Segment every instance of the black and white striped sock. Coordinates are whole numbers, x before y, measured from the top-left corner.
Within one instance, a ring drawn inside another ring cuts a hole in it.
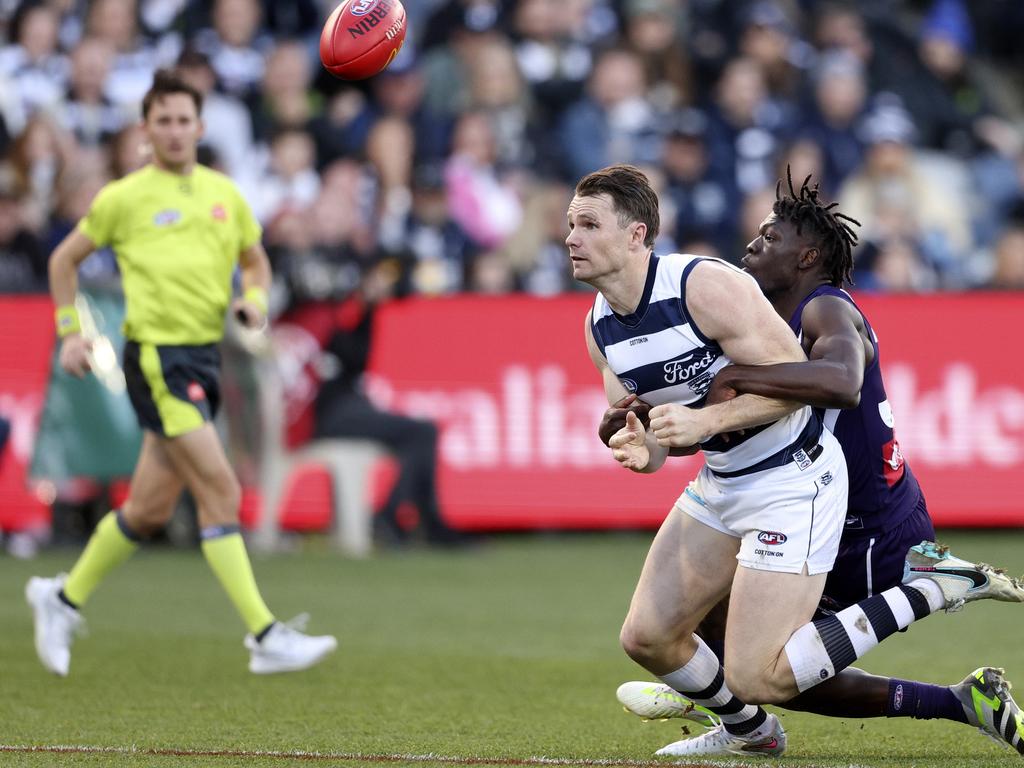
[[[731,693],[725,684],[724,671],[719,660],[714,653],[700,637],[694,636],[698,646],[695,656],[681,668],[668,674],[659,676],[662,681],[684,696],[715,713],[722,721],[727,731],[735,735],[748,735],[766,722],[767,713],[758,706],[744,704]]]
[[[900,585],[864,600],[833,615],[810,622],[797,629],[786,644],[785,649],[799,689],[802,692],[830,678],[862,656],[891,634],[910,625],[913,621],[928,616],[933,610],[928,597],[920,590],[910,586]]]

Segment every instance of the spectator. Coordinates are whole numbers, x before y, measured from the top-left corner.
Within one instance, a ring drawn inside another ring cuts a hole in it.
[[[715,87],[715,98],[709,115],[711,124],[708,134],[712,165],[717,169],[734,174],[735,183],[742,193],[747,194],[774,184],[774,156],[778,151],[781,138],[788,134],[793,116],[785,105],[770,98],[762,69],[755,61],[749,58],[737,58],[728,63]]]
[[[648,85],[647,98],[662,109],[675,109],[695,101],[688,59],[685,55],[683,46],[678,45],[678,34],[680,23],[680,7],[670,0],[629,0],[625,5],[626,20],[624,34],[627,46],[641,58],[645,71],[645,78]]]
[[[113,62],[114,50],[108,43],[98,38],[86,38],[80,42],[72,52],[71,81],[66,100],[60,113],[62,126],[72,133],[81,146],[96,146],[106,142],[135,117],[134,111],[112,103],[105,93],[105,85]]]
[[[456,124],[452,155],[445,167],[445,179],[452,218],[470,237],[476,245],[487,250],[499,246],[512,235],[521,224],[522,208],[519,193],[511,182],[500,175],[496,167],[497,149],[490,122],[485,114],[472,112],[462,116]]]
[[[469,108],[487,116],[496,141],[496,162],[503,167],[514,167],[522,169],[538,165],[542,158],[537,149],[547,148],[534,119],[530,95],[519,72],[512,47],[505,39],[493,38],[485,41],[474,50],[472,65],[469,75]]]
[[[41,233],[53,208],[56,183],[61,172],[72,163],[75,141],[49,118],[39,115],[31,119],[12,147],[9,159],[16,187],[22,199],[24,224],[34,232]]]
[[[661,147],[657,134],[657,116],[652,105],[645,97],[647,86],[642,62],[637,55],[624,49],[612,49],[601,55],[588,82],[587,97],[567,108],[561,124],[559,140],[564,158],[565,172],[568,177],[579,178],[596,169],[618,162],[649,164],[656,162]]]
[[[1007,228],[997,242],[994,249],[994,270],[987,287],[998,290],[1013,290],[1020,291],[1024,290],[1024,221],[1017,221]]]
[[[125,127],[113,137],[111,145],[110,162],[112,178],[121,178],[129,173],[139,169],[148,162],[151,150],[140,125],[133,123]]]
[[[58,17],[52,9],[40,2],[22,2],[11,23],[10,37],[13,42],[0,48],[0,82],[4,82],[4,89],[11,89],[5,120],[9,127],[17,131],[38,111],[55,107],[60,101],[68,80],[70,67],[67,59],[58,49]]]
[[[411,209],[406,223],[404,240],[412,255],[411,287],[416,293],[431,295],[460,291],[465,286],[468,268],[479,251],[466,233],[451,217],[448,204],[442,169],[438,165],[429,164],[418,167],[413,180]],[[528,228],[522,227],[518,232],[523,233]]]
[[[739,206],[739,192],[731,175],[712,165],[707,146],[708,119],[704,112],[690,108],[679,111],[669,122],[661,163],[666,173],[666,194],[661,196],[662,200],[671,200],[676,209],[676,226],[673,236],[678,243],[700,241],[708,242],[719,256],[729,254],[734,248],[737,238],[735,212]]]
[[[808,122],[800,131],[800,136],[816,143],[824,152],[824,163],[817,175],[828,189],[837,190],[849,175],[863,163],[864,147],[856,129],[863,116],[868,94],[868,87],[863,65],[854,55],[841,51],[834,51],[823,56],[814,71],[814,110]]]
[[[105,81],[105,94],[112,103],[136,109],[150,86],[155,69],[173,62],[178,54],[179,43],[172,37],[164,38],[159,46],[150,44],[140,32],[138,24],[138,8],[135,0],[94,0],[90,3],[86,25],[87,36],[99,38],[112,47],[115,53],[111,69]]]
[[[415,155],[417,164],[439,164],[450,147],[452,122],[449,117],[435,112],[424,102],[425,80],[419,57],[413,46],[407,41],[393,62],[380,74],[372,78],[371,85],[373,100],[373,107],[377,114],[403,118],[412,126],[415,139]]]
[[[883,243],[891,238],[914,243],[914,247],[940,275],[947,286],[961,286],[964,279],[964,263],[972,246],[969,199],[970,181],[965,168],[949,158],[917,153],[911,144],[915,130],[908,114],[897,102],[882,100],[868,116],[862,126],[862,137],[868,146],[864,168],[848,180],[839,193],[840,208],[856,212],[862,223],[861,243],[875,242],[884,252]]]
[[[578,26],[574,27],[570,4],[551,0],[520,0],[516,5],[513,21],[513,32],[515,36],[515,53],[519,69],[539,109],[538,117],[545,129],[549,129],[557,124],[565,107],[578,99],[582,93],[593,62],[592,50],[573,35],[580,30]]]
[[[315,170],[315,144],[309,133],[294,129],[286,129],[275,135],[270,146],[270,163],[267,175],[260,179],[258,188],[252,190],[254,214],[262,222],[270,221],[285,208],[307,208],[312,205],[318,194],[321,180]]]
[[[199,147],[211,147],[223,164],[226,173],[236,179],[243,188],[251,188],[259,183],[250,178],[256,171],[253,161],[254,153],[252,120],[245,106],[239,99],[215,90],[216,76],[207,57],[196,49],[190,48],[184,51],[178,61],[178,67],[184,80],[199,91],[203,96],[202,118],[204,123],[204,134]]]
[[[26,225],[23,208],[12,185],[8,183],[0,183],[0,293],[31,293],[45,291],[47,286],[46,254],[39,239]]]
[[[218,89],[244,102],[253,111],[258,101],[259,85],[263,78],[265,67],[265,56],[272,44],[271,38],[262,32],[262,14],[259,0],[215,0],[212,15],[212,28],[201,29],[195,38],[196,47],[207,56],[217,77]]]
[[[297,41],[282,41],[269,53],[262,81],[261,94],[257,111],[256,132],[257,138],[265,140],[276,131],[285,128],[304,129],[319,109],[319,99],[311,90],[312,77],[311,62],[306,47]]]
[[[797,99],[803,74],[802,70],[810,64],[810,48],[800,40],[792,23],[778,3],[773,0],[757,0],[747,10],[740,38],[740,53],[758,64],[762,71],[768,91],[775,100],[793,102]]]

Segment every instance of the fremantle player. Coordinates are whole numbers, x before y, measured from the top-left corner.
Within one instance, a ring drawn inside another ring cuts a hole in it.
[[[642,173],[630,166],[612,166],[581,179],[568,211],[568,245],[574,276],[600,291],[585,327],[588,349],[603,378],[609,402],[620,400],[629,390],[653,405],[647,430],[633,412],[610,442],[616,460],[632,471],[651,472],[662,467],[670,449],[700,443],[707,462],[668,515],[652,545],[620,636],[626,653],[668,685],[721,716],[724,725],[696,739],[671,745],[663,754],[684,755],[727,751],[775,755],[785,749],[785,734],[776,717],[749,703],[782,702],[834,675],[890,633],[931,612],[975,597],[962,579],[940,579],[930,573],[836,614],[836,625],[843,633],[852,621],[871,622],[871,630],[833,650],[835,631],[823,637],[811,619],[836,554],[845,517],[847,472],[838,444],[809,406],[747,394],[701,409],[715,374],[730,362],[756,366],[807,360],[795,338],[749,276],[719,260],[675,254],[658,259],[651,248],[659,226],[657,197]],[[727,593],[732,601],[725,639],[725,672],[713,651],[693,633],[703,616]],[[745,433],[725,439],[721,433],[740,429]]]
[[[804,363],[757,367],[734,365],[723,369],[716,377],[709,400],[714,401],[744,393],[795,400],[823,410],[824,423],[843,446],[850,478],[848,509],[836,564],[827,579],[816,625],[830,652],[847,658],[853,650],[842,641],[850,636],[834,613],[901,584],[910,549],[909,568],[932,567],[952,573],[993,575],[921,541],[935,538],[920,486],[901,455],[880,371],[878,340],[866,317],[840,285],[850,280],[854,234],[846,222],[857,223],[820,201],[817,190],[804,181],[798,194],[789,178],[789,195],[780,195],[742,261],[780,316],[787,319],[811,361]],[[973,724],[1024,753],[1024,722],[1000,669],[978,668],[961,683],[949,687],[875,676],[850,668],[782,705],[787,708],[840,717],[888,717],[940,718]],[[663,685],[635,682],[620,686],[619,699],[637,714],[650,718],[695,716],[689,701]],[[602,435],[609,437],[625,418],[622,410],[611,412],[602,425]],[[714,625],[702,624],[701,635],[714,647],[720,647],[723,638]],[[1008,599],[1024,599],[1020,587],[1002,580]],[[687,740],[694,748],[706,735]],[[867,614],[872,624],[882,616]]]

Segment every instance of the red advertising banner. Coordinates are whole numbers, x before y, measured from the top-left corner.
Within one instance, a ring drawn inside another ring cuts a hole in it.
[[[16,531],[47,524],[49,520],[49,509],[29,491],[25,479],[44,401],[54,340],[52,304],[48,296],[0,297],[0,415],[11,421],[12,429],[9,443],[0,456],[0,531]]]
[[[595,433],[606,402],[599,379],[584,349],[583,323],[591,298],[581,294],[545,299],[529,297],[418,299],[385,305],[377,313],[368,386],[381,406],[433,419],[441,426],[439,482],[445,514],[454,525],[469,529],[656,527],[700,465],[700,458],[674,459],[656,475],[636,475],[618,467]],[[938,525],[979,526],[1024,525],[1024,510],[1016,494],[1024,469],[1024,380],[1015,333],[1024,326],[1024,294],[976,294],[949,296],[858,296],[879,337],[888,395],[901,448],[923,486]],[[53,340],[51,304],[47,297],[4,297],[0,299],[0,414],[13,422],[12,438],[0,460],[0,529],[17,529],[46,520],[47,509],[26,487],[25,476],[45,395]],[[305,406],[315,392],[315,381],[292,377],[306,384]],[[306,357],[317,355],[318,339],[310,336]],[[289,406],[299,390],[287,385]],[[289,342],[291,353],[306,348]]]
[[[441,427],[441,493],[445,513],[454,525],[466,528],[579,528],[657,526],[700,465],[700,458],[673,459],[655,475],[636,475],[618,467],[595,435],[606,402],[600,381],[585,351],[583,326],[590,299],[584,294],[547,299],[466,297],[398,302],[378,311],[372,359],[371,393],[382,406],[436,420]],[[1001,337],[1024,326],[1024,294],[858,298],[879,336],[887,389],[902,450],[924,487],[933,516],[939,525],[1024,525],[1024,510],[1016,494],[1024,469],[1024,390],[1020,361]]]

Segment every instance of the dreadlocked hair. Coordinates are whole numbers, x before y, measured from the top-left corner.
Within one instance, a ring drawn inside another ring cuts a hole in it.
[[[805,225],[820,239],[819,248],[822,253],[824,266],[831,285],[841,287],[844,282],[852,285],[853,258],[852,251],[859,238],[850,225],[861,226],[860,222],[838,211],[833,210],[838,203],[834,202],[826,204],[820,199],[818,183],[809,186],[811,175],[807,176],[801,185],[798,193],[794,187],[791,168],[787,165],[788,196],[782,192],[782,180],[778,181],[776,188],[776,199],[772,210],[780,219],[792,222],[798,235],[802,235],[802,231]]]

